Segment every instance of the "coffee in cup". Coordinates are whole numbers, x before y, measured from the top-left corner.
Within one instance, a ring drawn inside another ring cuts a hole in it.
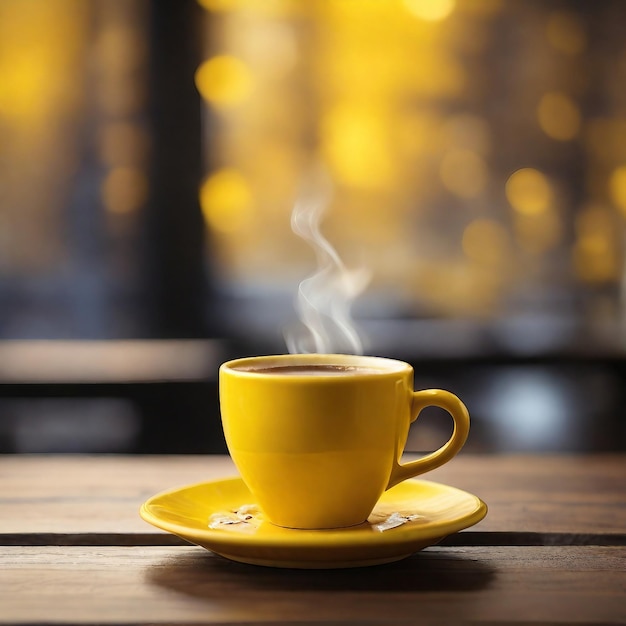
[[[365,522],[384,491],[404,480],[424,473],[449,461],[464,446],[469,430],[469,414],[461,400],[449,392],[437,389],[413,391],[413,368],[405,362],[385,358],[348,355],[294,354],[245,358],[226,362],[220,368],[220,404],[224,433],[230,454],[243,479],[269,521],[283,527],[309,529],[348,527]],[[448,441],[437,450],[417,460],[400,463],[410,425],[424,408],[432,405],[445,409],[453,418],[454,430]]]

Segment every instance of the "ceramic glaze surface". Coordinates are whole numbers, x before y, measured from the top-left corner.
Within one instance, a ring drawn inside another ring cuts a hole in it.
[[[440,390],[413,391],[413,370],[408,364],[390,359],[344,355],[308,354],[250,358],[225,363],[220,369],[220,400],[223,428],[229,451],[241,475],[268,517],[277,525],[292,528],[331,528],[352,526],[364,522],[384,491],[395,484],[445,463],[461,449],[469,429],[469,415],[460,400],[448,392]],[[455,428],[450,440],[438,450],[424,458],[404,465],[399,464],[411,423],[425,406],[438,405],[451,413]]]
[[[296,530],[279,527],[268,521],[255,503],[254,496],[239,477],[187,486],[156,495],[143,504],[140,514],[149,523],[232,560],[258,565],[295,568],[334,568],[363,566],[395,561],[406,557],[480,521],[487,514],[487,507],[478,497],[450,486],[421,480],[408,480],[385,492],[366,522],[352,527],[327,530]],[[211,521],[227,520],[211,528]],[[396,519],[401,520],[397,526],[386,527]],[[228,523],[232,517],[237,523]]]

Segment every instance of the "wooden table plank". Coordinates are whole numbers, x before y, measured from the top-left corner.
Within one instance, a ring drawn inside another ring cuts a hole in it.
[[[174,487],[236,474],[229,458],[221,456],[156,456],[136,457],[114,456],[6,456],[0,458],[0,535],[39,533],[87,533],[121,535],[163,534],[141,520],[137,513],[140,504],[153,494]],[[426,478],[459,487],[479,496],[489,505],[489,513],[483,521],[467,532],[530,533],[545,533],[577,535],[624,535],[626,531],[626,455],[570,456],[527,456],[523,455],[479,456],[462,454],[449,464],[428,474]]]
[[[20,455],[0,457],[0,533],[139,533],[152,532],[152,527],[139,518],[138,511],[141,503],[154,494],[173,487],[236,474],[232,461],[226,456],[39,456]]]
[[[461,455],[460,457],[428,474],[429,479],[454,485],[478,495],[489,505],[489,516],[475,529],[501,532],[592,533],[626,533],[626,454],[574,455]]]
[[[472,623],[612,624],[626,622],[626,548],[573,547],[453,548],[431,548],[397,563],[372,568],[319,571],[280,570],[237,564],[195,547],[110,548],[2,547],[0,553],[0,623],[147,623],[154,622],[208,624],[243,623],[315,623],[319,621],[341,623],[459,623],[459,618]]]

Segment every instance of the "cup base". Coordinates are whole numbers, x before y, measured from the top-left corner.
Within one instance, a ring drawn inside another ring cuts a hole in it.
[[[367,524],[367,519],[354,523],[338,525],[292,525],[280,524],[273,521],[266,516],[266,520],[271,524],[279,528],[290,530],[320,531],[350,529]]]

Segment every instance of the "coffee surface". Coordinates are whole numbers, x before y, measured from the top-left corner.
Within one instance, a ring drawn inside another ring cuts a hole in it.
[[[241,371],[245,371],[264,374],[291,375],[318,376],[334,376],[349,375],[370,374],[382,371],[372,368],[357,366],[326,364],[304,364],[302,365],[285,365],[266,367],[246,367],[236,368]]]

